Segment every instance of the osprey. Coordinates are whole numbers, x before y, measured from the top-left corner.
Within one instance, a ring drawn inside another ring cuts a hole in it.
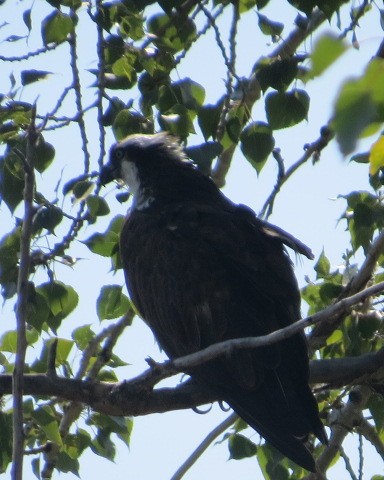
[[[100,183],[105,184],[115,179],[125,181],[134,197],[121,233],[120,250],[128,291],[137,310],[153,332],[160,346],[171,359],[198,351],[215,343],[230,339],[265,335],[291,324],[300,318],[300,293],[284,244],[312,259],[312,253],[307,247],[288,233],[257,218],[253,211],[242,205],[236,205],[223,195],[211,179],[201,173],[186,157],[178,143],[165,133],[153,135],[132,135],[111,147],[109,162],[100,173]],[[310,471],[315,471],[315,462],[305,443],[311,432],[326,444],[327,438],[318,414],[317,403],[308,385],[309,369],[306,339],[302,332],[278,343],[253,350],[235,350],[230,354],[210,361],[187,372],[194,380],[209,387],[263,437],[290,459]]]

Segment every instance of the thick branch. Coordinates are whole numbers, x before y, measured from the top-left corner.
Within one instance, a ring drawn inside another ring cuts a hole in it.
[[[109,415],[126,416],[140,416],[150,414],[190,408],[212,402],[219,399],[205,387],[189,382],[181,384],[175,388],[164,388],[152,389],[153,379],[145,379],[139,383],[138,378],[117,384],[79,380],[43,375],[24,375],[24,395],[58,397],[68,401],[80,402],[89,406],[95,410]],[[310,384],[325,384],[330,388],[338,388],[352,383],[367,384],[383,382],[384,378],[384,348],[377,352],[349,358],[328,360],[315,360],[310,362]],[[0,375],[0,395],[10,394],[12,390],[12,375]]]

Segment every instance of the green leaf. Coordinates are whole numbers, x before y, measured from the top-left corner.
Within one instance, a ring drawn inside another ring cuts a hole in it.
[[[120,230],[117,232],[111,229],[111,223],[105,233],[96,233],[83,242],[92,252],[102,256],[109,257],[111,256],[119,250],[119,236]],[[124,217],[118,216],[119,225],[123,225],[122,224]]]
[[[59,472],[69,473],[70,472],[80,478],[79,471],[79,463],[77,459],[74,459],[69,456],[65,451],[60,451],[57,458],[55,466]]]
[[[259,174],[269,155],[272,151],[275,143],[270,126],[268,124],[261,122],[253,122],[246,127],[241,133],[240,137],[241,143],[241,150],[247,159]]]
[[[370,167],[369,172],[371,176],[374,176],[380,169],[384,167],[384,135],[382,135],[372,146],[370,150],[369,159]]]
[[[40,480],[41,476],[40,475],[40,457],[38,457],[31,460],[32,473],[36,476],[36,478]]]
[[[91,217],[104,216],[109,214],[110,210],[108,205],[105,199],[96,195],[91,195],[87,197],[86,202],[88,209],[89,213]]]
[[[115,445],[112,441],[110,437],[110,432],[99,429],[96,436],[92,441],[91,448],[94,453],[107,459],[112,461],[115,457],[116,452]]]
[[[67,434],[64,439],[65,449],[66,453],[71,457],[69,458],[75,459],[79,458],[83,452],[86,448],[90,447],[91,443],[91,438],[89,433],[85,429],[78,428],[75,434]]]
[[[185,106],[180,104],[176,104],[170,109],[168,114],[164,115],[159,114],[158,120],[160,125],[163,130],[168,132],[182,139],[187,138],[190,133],[195,133],[193,123],[191,117],[190,112]]]
[[[48,341],[50,345],[53,341],[57,341],[56,354],[56,363],[57,365],[61,365],[67,362],[70,353],[74,344],[74,341],[62,338],[56,338],[56,339]]]
[[[41,32],[44,45],[46,46],[52,43],[59,44],[63,42],[67,39],[68,35],[74,31],[74,25],[72,20],[69,15],[65,14],[58,10],[55,10],[43,20],[41,29],[42,28]]]
[[[181,103],[188,109],[197,111],[202,105],[204,101],[205,95],[205,91],[204,87],[196,82],[189,78],[185,78],[175,83],[176,86],[180,89],[181,99]]]
[[[341,330],[337,329],[326,339],[326,345],[328,346],[337,343],[341,342],[343,339],[343,333]]]
[[[94,339],[95,335],[95,334],[91,328],[91,325],[85,325],[75,329],[72,333],[72,338],[75,342],[77,346],[80,350],[84,350],[89,344],[90,341]]]
[[[47,405],[38,408],[30,414],[32,417],[45,433],[48,440],[49,440],[60,446],[64,445],[59,431],[59,419],[56,415],[56,413],[53,408]]]
[[[30,282],[28,292],[28,304],[27,308],[28,316],[28,324],[32,326],[40,333],[44,324],[48,319],[51,313],[47,300],[44,295],[40,294]]]
[[[230,459],[240,460],[244,458],[251,457],[255,455],[257,451],[257,446],[247,438],[240,434],[234,434],[229,436],[228,442],[228,446],[230,454]]]
[[[267,58],[262,58],[254,67],[254,71],[259,82],[262,90],[266,91],[269,86],[279,91],[285,91],[296,77],[298,73],[298,66],[296,58],[273,59]]]
[[[134,79],[136,79],[136,73],[133,64],[136,58],[128,56],[127,54],[117,60],[112,66],[112,73],[118,76],[122,77],[126,77],[130,82]]]
[[[145,117],[137,112],[133,112],[127,109],[123,109],[117,114],[115,119],[113,123],[113,131],[115,138],[119,141],[125,138],[129,135],[137,133],[151,133],[151,125]]]
[[[4,352],[16,353],[17,349],[17,332],[15,331],[8,331],[4,333],[3,333],[0,338],[0,350]]]
[[[111,126],[114,122],[119,112],[121,111],[125,108],[125,104],[122,100],[117,97],[112,97],[107,108],[104,113],[102,118],[102,122],[103,126]]]
[[[198,123],[206,142],[211,136],[214,140],[216,138],[216,134],[222,108],[222,101],[215,105],[208,104],[201,107],[198,112]]]
[[[365,130],[373,124],[384,121],[384,90],[382,87],[384,83],[384,59],[374,58],[369,64],[363,75],[355,79],[347,81],[343,86],[337,99],[334,108],[332,127],[336,134],[336,138],[343,154],[347,154],[353,151],[356,146],[358,138],[363,135]]]
[[[368,164],[369,162],[370,153],[369,152],[366,152],[362,153],[353,155],[350,159],[350,161],[355,161],[353,162],[359,163]]]
[[[7,413],[0,410],[0,468],[3,473],[6,469],[12,458],[12,413]]]
[[[174,111],[174,109],[177,105],[181,105],[190,110],[197,112],[203,103],[205,96],[205,91],[203,87],[189,78],[186,78],[168,85],[170,84],[161,85],[159,89],[159,94],[157,104],[157,106],[161,113],[166,114]]]
[[[209,175],[211,171],[211,166],[214,159],[218,157],[221,153],[223,149],[221,144],[217,142],[207,142],[203,144],[195,146],[187,147],[185,150],[187,154],[197,165],[200,170],[207,175]]]
[[[280,22],[273,21],[264,15],[257,12],[258,18],[258,23],[259,27],[263,34],[272,36],[272,38],[280,36],[284,28],[284,24]]]
[[[321,278],[325,278],[329,275],[330,269],[330,263],[328,259],[325,255],[324,248],[315,266],[314,265],[314,269],[317,273],[317,279]]]
[[[29,33],[30,32],[32,27],[31,16],[31,9],[28,9],[23,12],[23,19],[24,23],[28,29]]]
[[[165,14],[160,13],[152,16],[148,19],[147,26],[147,30],[155,36],[154,43],[161,49],[174,53],[187,48],[196,36],[196,26],[192,20],[184,15],[180,15],[180,17],[173,15],[171,20],[169,16]]]
[[[39,209],[33,219],[33,225],[35,233],[43,228],[47,230],[51,233],[53,233],[56,226],[60,224],[63,218],[63,213],[61,209],[53,205],[47,205],[49,206],[44,206]]]
[[[321,299],[326,305],[330,303],[340,295],[343,290],[343,286],[339,284],[337,284],[330,282],[324,282],[320,287],[319,291],[319,295]]]
[[[311,55],[311,69],[308,76],[312,77],[319,76],[341,56],[347,49],[345,43],[335,35],[328,33],[326,33],[317,40]]]
[[[376,334],[382,325],[383,323],[380,313],[374,310],[366,313],[360,314],[358,318],[358,325],[357,323],[358,330],[362,338],[367,339],[372,339]]]
[[[33,70],[24,70],[20,72],[21,80],[21,84],[24,86],[35,82],[44,79],[46,79],[53,72],[31,69]]]
[[[47,323],[52,330],[56,331],[62,320],[68,316],[77,306],[79,298],[77,292],[70,286],[58,281],[53,281],[42,284],[36,288],[37,292],[44,296],[46,300],[51,312],[47,320]]]
[[[18,275],[18,269],[20,245],[21,227],[17,227],[12,230],[0,240],[0,282],[2,286],[2,296],[6,299],[11,298],[16,292],[16,287]]]
[[[6,161],[6,157],[0,157],[0,201],[4,201],[12,214],[23,198],[24,179],[20,179],[19,176],[16,176],[10,167],[9,162]]]
[[[98,316],[100,321],[106,319],[113,319],[121,316],[127,313],[130,307],[130,302],[126,295],[122,294],[122,286],[116,285],[107,285],[102,287],[98,298],[96,303],[97,311]]]
[[[384,428],[384,397],[376,394],[377,395],[371,395],[368,402],[368,407],[371,413],[377,429],[379,431]]]
[[[265,100],[265,106],[268,122],[272,130],[286,128],[295,125],[307,118],[309,107],[310,98],[306,92],[302,90],[294,90],[290,92],[272,92],[268,94]]]
[[[37,142],[35,150],[34,166],[37,171],[41,173],[47,169],[52,162],[55,156],[55,148],[49,142],[45,142],[44,138],[40,135]]]
[[[95,183],[88,180],[83,180],[85,181],[80,181],[75,184],[72,189],[73,194],[75,198],[75,202],[78,202],[84,200],[91,194],[95,187]]]

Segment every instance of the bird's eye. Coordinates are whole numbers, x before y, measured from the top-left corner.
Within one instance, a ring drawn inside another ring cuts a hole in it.
[[[117,160],[121,160],[124,156],[124,153],[122,149],[116,149],[114,153],[114,155]]]

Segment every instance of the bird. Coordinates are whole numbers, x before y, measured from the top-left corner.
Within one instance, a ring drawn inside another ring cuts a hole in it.
[[[247,206],[235,203],[225,196],[209,176],[202,173],[187,156],[177,139],[165,132],[154,134],[134,134],[112,145],[108,161],[101,170],[99,180],[102,186],[116,179],[126,184],[132,196],[132,201],[120,235],[120,253],[129,295],[138,313],[151,329],[160,347],[170,359],[181,357],[226,340],[247,337],[259,337],[285,327],[300,319],[300,294],[292,263],[286,249],[291,248],[298,254],[313,258],[311,250],[294,236],[260,218]],[[227,354],[185,371],[193,381],[210,389],[266,440],[292,461],[309,471],[316,471],[315,460],[305,444],[312,433],[324,444],[328,440],[320,418],[316,400],[309,386],[309,358],[305,334],[301,332],[279,342],[256,349],[236,349]]]

